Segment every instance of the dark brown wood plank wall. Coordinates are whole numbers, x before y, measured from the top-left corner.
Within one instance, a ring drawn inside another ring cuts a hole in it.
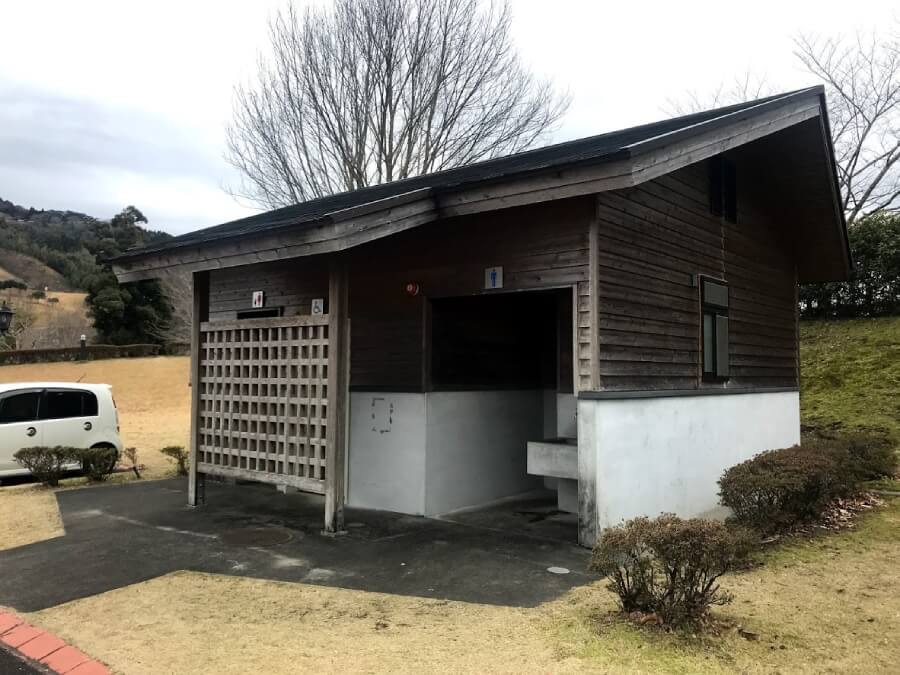
[[[311,314],[311,303],[313,298],[328,298],[328,266],[323,257],[317,256],[284,261],[272,262],[210,271],[210,299],[209,314],[210,320],[234,320],[238,311],[250,310],[252,291],[264,290],[266,307],[283,307],[285,316]]]
[[[357,388],[384,388],[403,391],[420,391],[425,387],[426,299],[483,293],[485,267],[503,266],[504,291],[563,287],[588,282],[588,230],[593,200],[587,197],[439,221],[353,250],[351,256],[350,302],[352,338],[351,386]],[[421,295],[411,298],[403,290],[407,282],[419,283]]]
[[[794,319],[794,267],[789,247],[783,240],[784,223],[779,223],[775,206],[763,193],[754,190],[753,166],[743,166],[736,157],[738,177],[738,224],[726,223],[709,211],[707,163],[699,163],[634,188],[597,195],[598,244],[598,329],[600,389],[608,390],[641,390],[736,386],[795,386],[796,330]],[[727,384],[702,383],[700,377],[700,322],[699,291],[690,284],[692,273],[726,279],[731,290],[730,324],[731,378]]]
[[[441,221],[355,248],[348,252],[351,338],[351,387],[420,392],[427,386],[426,330],[427,298],[460,296],[483,293],[484,267],[503,266],[504,291],[579,286],[579,307],[588,307],[588,226],[592,215],[593,197],[585,197]],[[285,315],[310,314],[312,298],[328,296],[328,267],[323,256],[215,270],[210,273],[210,320],[234,320],[238,311],[250,309],[252,291],[265,291],[267,307],[283,306]],[[585,380],[590,369],[589,351],[579,346],[579,371]],[[579,310],[579,336],[586,336],[590,329],[590,314]],[[420,284],[420,294],[413,298],[404,291],[407,281]]]

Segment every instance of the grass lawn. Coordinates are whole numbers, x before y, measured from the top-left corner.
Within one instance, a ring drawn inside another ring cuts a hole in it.
[[[63,535],[64,531],[55,496],[52,490],[33,485],[25,485],[0,489],[0,550],[9,549]]]
[[[819,426],[839,425],[844,428],[879,429],[887,431],[900,445],[900,317],[831,321],[807,321],[801,323],[801,407],[803,424]]]

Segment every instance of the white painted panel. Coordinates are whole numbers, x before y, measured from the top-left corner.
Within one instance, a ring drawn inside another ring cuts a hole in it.
[[[348,504],[352,506],[393,511],[417,515],[425,514],[426,395],[405,393],[374,393],[352,392],[350,396],[350,437],[348,459]]]
[[[684,517],[712,514],[718,511],[718,480],[724,470],[765,450],[790,446],[799,443],[799,394],[795,392],[768,393],[617,400],[579,400],[579,470],[583,485],[595,476],[596,518],[601,529],[640,515],[655,516],[663,512],[672,512]]]
[[[521,493],[542,485],[540,478],[529,476],[526,471],[526,446],[528,441],[540,438],[543,431],[543,392],[539,390],[525,391],[478,391],[429,393],[427,399],[427,427],[426,514],[437,514],[464,507],[484,504],[503,497]]]

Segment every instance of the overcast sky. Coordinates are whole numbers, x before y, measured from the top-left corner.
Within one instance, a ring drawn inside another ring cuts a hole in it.
[[[139,206],[156,228],[178,233],[248,215],[252,210],[238,203],[222,189],[238,181],[223,158],[225,126],[230,116],[233,85],[251,76],[258,51],[266,49],[267,18],[284,3],[271,0],[79,1],[1,0],[0,13],[0,198],[36,208],[73,209],[106,219],[128,204]],[[706,92],[747,72],[759,73],[774,90],[788,90],[815,83],[797,67],[790,38],[800,30],[826,35],[892,24],[899,12],[896,0],[816,1],[698,2],[603,2],[596,0],[513,0],[515,38],[524,60],[540,75],[550,77],[572,94],[572,107],[553,140],[566,140],[663,118],[671,100],[683,98],[686,91]]]

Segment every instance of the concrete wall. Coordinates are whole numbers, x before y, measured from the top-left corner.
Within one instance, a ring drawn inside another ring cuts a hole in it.
[[[392,393],[364,393],[352,392],[350,398],[350,437],[348,455],[348,487],[347,500],[349,505],[419,515],[425,514],[426,394]]]
[[[594,524],[586,523],[580,537],[584,545],[598,530],[640,515],[654,516],[666,511],[682,516],[715,515],[719,509],[716,483],[724,470],[764,450],[799,444],[799,394],[795,392],[766,393],[602,400],[578,400],[578,415],[580,503],[587,512],[582,517],[593,515]]]
[[[433,515],[465,507],[483,504],[538,487],[543,481],[526,473],[527,442],[544,438],[545,398],[555,405],[556,397],[546,397],[542,390],[526,391],[479,391],[416,393],[351,393],[347,502],[350,506],[386,510],[417,515]]]
[[[540,438],[543,432],[543,392],[539,390],[520,391],[429,392],[427,402],[426,514],[437,514],[464,507],[482,504],[504,497],[527,491],[541,485],[541,480],[526,473],[526,450],[528,441]]]

